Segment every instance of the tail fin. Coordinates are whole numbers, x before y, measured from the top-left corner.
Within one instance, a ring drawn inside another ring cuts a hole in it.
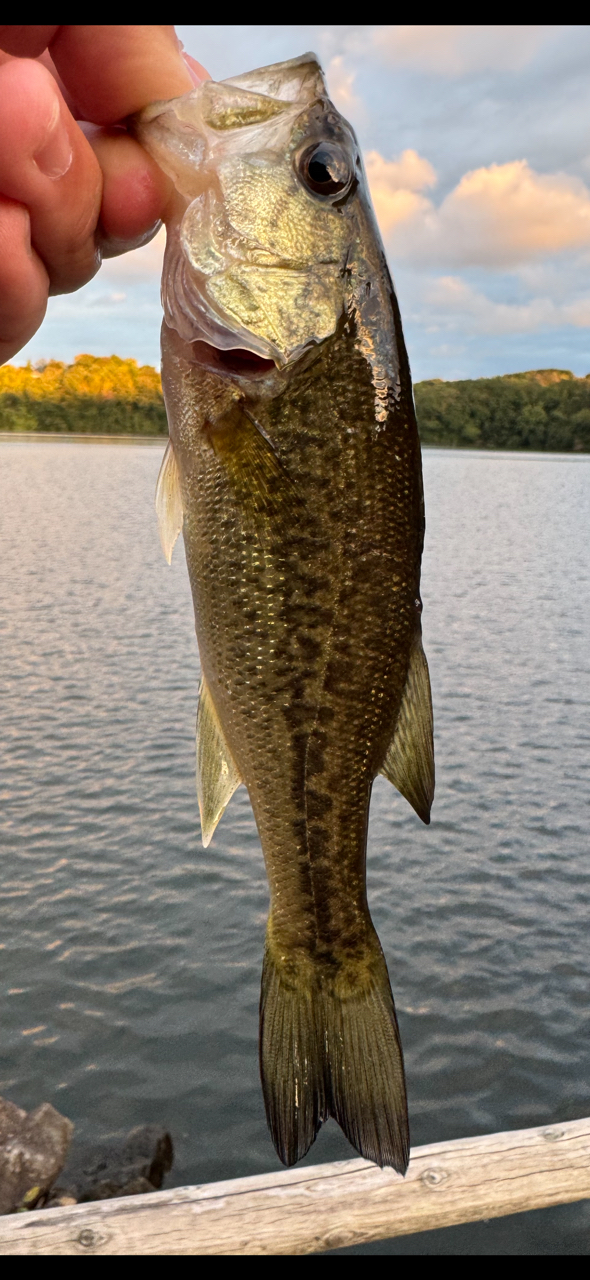
[[[333,1116],[359,1154],[380,1166],[389,1165],[404,1175],[409,1161],[409,1133],[402,1049],[386,966],[383,959],[365,991],[343,998],[333,993],[332,983],[303,988],[285,983],[267,945],[263,969],[260,1014],[260,1060],[263,1091],[269,1128],[277,1152],[284,1165],[294,1165],[310,1148],[324,1120]]]

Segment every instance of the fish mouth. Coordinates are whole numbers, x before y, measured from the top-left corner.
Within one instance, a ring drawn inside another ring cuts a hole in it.
[[[199,366],[212,372],[232,374],[243,378],[252,379],[262,378],[277,369],[274,360],[264,358],[245,348],[220,349],[203,340],[197,340],[190,343],[194,361]]]

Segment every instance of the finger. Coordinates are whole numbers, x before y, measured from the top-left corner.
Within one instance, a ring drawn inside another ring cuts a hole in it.
[[[59,74],[86,119],[99,124],[113,124],[154,101],[183,95],[194,87],[191,75],[183,57],[173,26],[155,25],[66,25],[58,28],[49,45],[51,56]]]
[[[38,25],[0,25],[0,49],[14,56],[23,56],[31,58],[36,58],[45,50],[58,30],[58,26]]]
[[[71,95],[61,79],[52,61],[49,51],[46,49],[35,59],[38,63],[46,67],[58,85],[68,108],[75,119],[81,119],[81,114]],[[6,52],[0,47],[0,66],[13,60],[13,55]],[[53,32],[58,28],[50,28]]]
[[[34,60],[14,59],[0,67],[0,98],[4,104],[0,116],[0,192],[29,209],[33,246],[45,264],[50,280],[50,293],[66,292],[82,285],[94,275],[99,265],[94,242],[94,233],[99,217],[102,189],[102,178],[99,164],[87,140],[72,118],[51,75]]]
[[[100,223],[100,244],[102,257],[111,257],[147,242],[156,232],[171,195],[171,182],[137,141],[121,131],[100,129],[96,126],[85,126],[85,131],[103,172],[103,190]]]
[[[48,277],[44,266],[31,245],[30,224],[28,212],[24,206],[0,196],[0,364],[11,358],[34,334],[42,322],[47,306]]]
[[[178,73],[177,53],[187,72],[193,87],[210,78],[205,68],[186,52],[171,26],[127,27],[127,35],[121,33],[123,29],[118,26],[91,29],[107,33],[103,39],[108,55],[124,56],[122,70],[126,70],[129,60],[127,50],[135,59],[142,51],[132,49],[135,42],[155,59],[158,73],[154,76],[154,66],[142,67],[143,105],[166,96],[176,96],[190,90],[189,80]],[[82,34],[63,37],[64,28],[56,26],[0,26],[0,63],[10,55],[36,57],[51,71],[58,83],[67,104],[76,119],[85,119],[90,112],[85,113],[75,100],[70,88],[64,81],[57,70],[48,45],[56,48],[58,57],[65,63],[70,82],[79,87],[80,78],[86,84],[86,77],[78,75],[69,58],[68,41],[72,47],[78,43],[84,64],[88,61],[88,27],[68,29]],[[166,85],[161,84],[162,69],[167,76]],[[118,118],[131,113],[126,108]],[[109,123],[114,117],[109,109]],[[162,46],[167,50],[164,58]]]

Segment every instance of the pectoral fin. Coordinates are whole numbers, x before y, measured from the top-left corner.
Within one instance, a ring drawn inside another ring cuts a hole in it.
[[[432,702],[428,666],[419,635],[412,651],[404,693],[394,735],[380,772],[392,783],[409,802],[423,822],[429,823],[435,783]]]
[[[197,718],[196,737],[196,752],[197,764],[196,771],[197,791],[201,821],[202,841],[204,848],[208,846],[218,823],[231,797],[242,781],[227,744],[206,683],[203,678],[201,686]]]
[[[155,502],[159,528],[160,539],[166,560],[170,564],[174,546],[183,526],[183,508],[179,473],[171,441],[169,440],[157,480]]]
[[[261,516],[275,518],[302,504],[295,485],[286,472],[269,438],[251,413],[240,404],[236,404],[213,423],[209,423],[206,432],[208,439],[225,472],[232,490],[244,513],[253,517]]]

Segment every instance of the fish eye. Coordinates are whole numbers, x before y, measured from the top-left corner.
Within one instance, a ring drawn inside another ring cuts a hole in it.
[[[315,144],[304,152],[299,161],[298,168],[300,175],[307,188],[316,194],[328,196],[343,192],[350,184],[352,173],[350,161],[343,149],[334,143],[325,142]]]

